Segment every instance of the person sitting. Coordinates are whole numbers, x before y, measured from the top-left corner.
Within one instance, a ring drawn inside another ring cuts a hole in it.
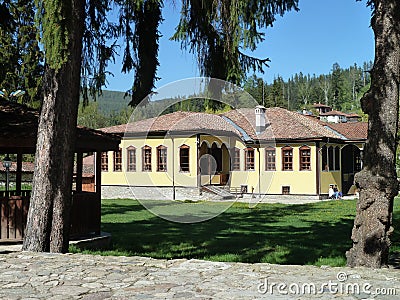
[[[333,189],[334,193],[334,198],[337,199],[341,199],[342,197],[342,192],[338,190],[338,188],[336,184]]]
[[[332,183],[330,186],[329,184],[328,197],[329,199],[333,199],[335,195],[334,189]]]

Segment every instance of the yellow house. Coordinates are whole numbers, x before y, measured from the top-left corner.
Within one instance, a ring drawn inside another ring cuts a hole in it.
[[[119,151],[102,153],[102,162],[103,194],[123,197],[150,198],[185,199],[197,196],[204,190],[225,195],[221,188],[232,193],[270,195],[311,195],[322,198],[327,196],[329,184],[335,184],[346,194],[353,184],[354,174],[362,168],[361,155],[367,132],[367,124],[359,122],[331,124],[323,122],[313,117],[281,108],[266,108],[259,106],[254,109],[236,109],[220,115],[195,112],[176,112],[149,119],[102,129],[103,131],[120,135],[122,139]]]

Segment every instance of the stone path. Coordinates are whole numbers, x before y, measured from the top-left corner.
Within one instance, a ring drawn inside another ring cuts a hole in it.
[[[395,269],[380,269],[380,270],[302,266],[289,266],[266,264],[225,263],[194,260],[161,260],[139,257],[106,257],[76,254],[41,254],[26,252],[12,252],[0,255],[0,299],[143,299],[400,299],[400,271]]]

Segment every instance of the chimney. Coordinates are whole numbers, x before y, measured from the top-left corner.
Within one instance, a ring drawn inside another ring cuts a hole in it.
[[[265,114],[266,108],[263,106],[259,105],[255,107],[256,125],[256,133],[257,135],[262,133],[265,129],[266,125],[266,119]]]

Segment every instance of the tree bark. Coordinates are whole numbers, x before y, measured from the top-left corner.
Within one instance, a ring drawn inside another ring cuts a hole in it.
[[[374,268],[384,267],[388,264],[390,241],[389,237],[393,230],[392,223],[393,201],[398,192],[398,183],[395,169],[397,140],[396,140],[398,124],[400,63],[400,4],[398,0],[376,0],[371,2],[374,8],[374,12],[371,22],[375,37],[375,59],[371,74],[371,87],[361,100],[362,110],[369,115],[368,136],[364,151],[364,169],[355,176],[356,185],[360,190],[360,197],[357,203],[357,211],[352,233],[353,247],[346,253],[348,266],[364,266]]]
[[[72,199],[72,185],[73,165],[79,97],[82,44],[85,10],[85,0],[71,0],[66,6],[70,8],[65,17],[71,25],[69,29],[68,60],[57,70],[46,66],[44,81],[44,99],[39,120],[36,151],[34,176],[32,186],[32,194],[23,246],[23,250],[42,252],[67,252],[69,241],[70,217],[70,210]]]

